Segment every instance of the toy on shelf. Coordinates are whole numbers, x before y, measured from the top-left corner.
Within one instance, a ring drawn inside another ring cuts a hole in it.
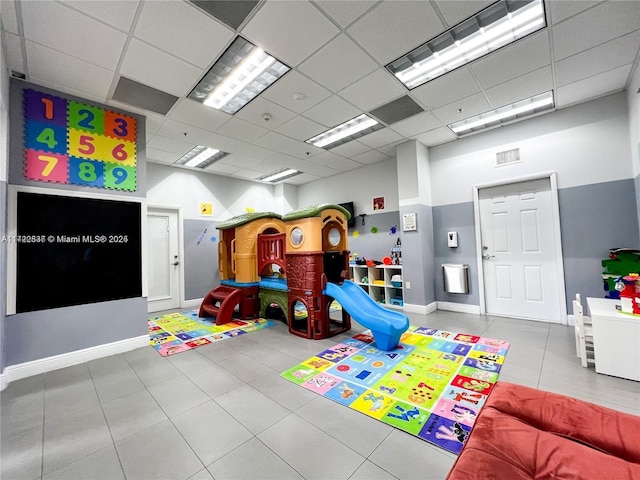
[[[601,263],[605,270],[602,274],[604,285],[604,290],[608,293],[604,296],[607,298],[616,299],[620,298],[620,291],[616,289],[616,285],[621,277],[640,272],[640,250],[629,248],[615,248],[610,249],[609,258],[601,261]]]
[[[632,273],[626,276],[620,277],[616,283],[615,288],[619,292],[622,312],[640,315],[640,276],[636,273]]]

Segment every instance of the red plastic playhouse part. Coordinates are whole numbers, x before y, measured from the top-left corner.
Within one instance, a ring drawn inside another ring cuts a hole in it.
[[[221,325],[233,321],[233,315],[235,307],[239,304],[242,299],[242,293],[241,289],[224,285],[220,285],[208,293],[202,303],[199,312],[199,318],[212,317],[216,319],[216,324]]]

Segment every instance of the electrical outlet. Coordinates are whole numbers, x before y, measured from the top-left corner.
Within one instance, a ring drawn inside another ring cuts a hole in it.
[[[411,289],[411,283],[407,281],[405,285],[406,285],[406,289]]]

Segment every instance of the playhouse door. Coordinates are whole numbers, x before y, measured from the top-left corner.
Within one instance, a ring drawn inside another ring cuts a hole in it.
[[[148,312],[172,309],[180,307],[179,283],[180,271],[178,215],[176,211],[165,209],[156,209],[149,207],[147,217],[148,257]]]
[[[518,317],[555,322],[562,322],[560,273],[562,272],[558,233],[554,228],[555,221],[550,178],[529,181],[480,189],[478,193],[480,218],[482,260],[486,313],[503,316]]]

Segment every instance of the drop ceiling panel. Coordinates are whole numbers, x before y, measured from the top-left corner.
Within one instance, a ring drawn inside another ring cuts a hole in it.
[[[390,157],[381,152],[377,150],[371,150],[361,154],[353,156],[352,160],[364,165],[376,163],[386,160],[389,160]]]
[[[366,53],[344,34],[335,38],[298,67],[301,72],[313,78],[331,91],[336,92],[375,70],[378,66]]]
[[[342,171],[346,171],[361,167],[362,165],[352,160],[333,153],[330,151],[326,151],[314,157],[309,161],[337,170]]]
[[[16,15],[15,4],[14,0],[5,0],[0,3],[1,10],[0,21],[3,30],[10,33],[17,35],[18,33],[18,24]]]
[[[361,114],[359,110],[339,97],[334,95],[316,105],[308,110],[304,112],[304,116],[327,127],[333,127]]]
[[[117,30],[63,5],[55,2],[21,2],[25,38],[59,51],[110,70],[115,70],[127,38],[125,34]]]
[[[433,146],[438,145],[452,141],[457,138],[455,134],[447,127],[440,127],[418,135],[413,138],[418,141],[427,146]]]
[[[239,171],[241,169],[236,166],[225,164],[219,161],[214,163],[208,167],[204,169],[205,171],[224,175],[231,175]]]
[[[150,139],[162,126],[166,118],[160,117],[156,118],[152,116],[147,116],[145,123],[145,129],[147,138]]]
[[[74,89],[67,86],[63,86],[52,82],[48,79],[44,79],[31,74],[30,79],[34,84],[62,92],[71,95],[91,101],[99,103],[104,103],[104,98],[100,97],[96,97],[85,92]]]
[[[315,3],[337,23],[343,28],[349,25],[377,3],[377,0],[362,0],[358,1],[348,0],[317,0]]]
[[[433,113],[444,125],[452,123],[479,114],[486,112],[492,109],[482,93],[478,93],[465,98],[457,100],[452,103],[434,110]],[[422,131],[425,132],[432,129],[426,129]]]
[[[206,0],[190,0],[210,15],[236,30],[242,25],[255,7],[260,2],[257,0],[246,0],[242,1],[232,0],[218,0],[214,1]]]
[[[262,5],[259,10],[243,29],[241,33],[249,39],[291,67],[296,66],[340,32],[337,27],[311,3],[297,1],[295,2],[267,2]]]
[[[295,185],[302,185],[320,179],[321,177],[307,173],[302,173],[304,174],[297,175],[288,179],[284,180],[282,183],[290,184]]]
[[[253,142],[268,132],[268,130],[264,128],[237,118],[233,118],[216,130],[218,133],[246,142]]]
[[[607,72],[558,88],[556,95],[556,104],[560,107],[565,107],[584,100],[585,98],[590,99],[612,93],[612,86],[618,85],[618,91],[621,91],[624,87],[632,66],[633,65],[629,64]]]
[[[60,2],[98,20],[108,24],[124,32],[129,32],[140,2],[131,0],[115,2],[88,0],[73,0],[71,1]]]
[[[274,155],[273,151],[253,145],[247,145],[247,146],[222,159],[220,161],[231,164],[237,164],[241,166],[248,166],[257,163]]]
[[[347,29],[348,33],[380,63],[385,64],[397,58],[435,36],[443,30],[443,25],[430,3],[422,1],[399,1],[381,3]]]
[[[553,28],[553,42],[555,58],[559,60],[593,47],[640,28],[640,9],[637,1],[614,1],[606,2],[571,18]]]
[[[286,149],[281,153],[284,153],[302,159],[306,159],[311,158],[324,152],[326,152],[326,150],[309,144],[304,142],[297,142],[296,145]]]
[[[381,68],[339,92],[339,95],[364,111],[368,111],[387,102],[407,93],[407,89],[397,80],[393,78],[385,68]]]
[[[298,140],[303,141],[308,139],[326,130],[324,126],[303,117],[298,116],[277,128],[276,131],[282,134]]]
[[[40,78],[46,78],[51,82],[59,86],[58,88],[69,88],[99,98],[103,101],[107,96],[113,76],[113,72],[68,55],[56,51],[32,42],[26,41],[27,53],[30,63],[30,74]],[[82,72],[81,76],[76,72]]]
[[[481,90],[467,67],[461,67],[443,76],[433,80],[411,91],[411,94],[429,109],[434,109],[450,103],[458,99],[463,98]]]
[[[192,143],[173,139],[156,134],[147,141],[147,147],[152,148],[166,152],[176,154],[176,160],[181,156],[185,154],[195,146]]]
[[[18,36],[2,31],[2,43],[6,49],[6,55],[5,57],[8,69],[11,70],[22,73],[26,72],[23,59],[20,40]]]
[[[589,0],[582,0],[578,1],[558,1],[544,2],[548,17],[550,17],[552,22],[556,25],[562,21],[581,12],[593,7],[599,3],[602,3],[602,0],[597,0],[593,1]]]
[[[538,69],[551,63],[551,58],[549,48],[549,31],[545,29],[539,32],[516,42],[508,48],[503,48],[487,56],[472,63],[470,67],[481,87],[488,88]],[[507,64],[509,68],[502,68]]]
[[[207,130],[214,131],[232,118],[232,116],[219,110],[207,107],[200,103],[187,98],[182,98],[176,105],[169,114],[169,117],[177,121],[189,124]]]
[[[404,138],[394,131],[388,128],[381,129],[359,138],[360,142],[372,148],[378,148],[398,141]]]
[[[494,0],[465,0],[451,1],[437,0],[435,3],[445,19],[447,27],[451,27],[474,15],[494,2]]]
[[[181,59],[204,69],[208,68],[234,37],[234,32],[186,2],[161,2],[153,1],[144,3],[135,31],[135,37],[147,42]]]
[[[262,147],[277,151],[282,151],[283,149],[290,148],[300,142],[294,139],[278,133],[271,131],[273,132],[269,132],[254,142],[254,144]]]
[[[173,153],[172,153],[147,146],[146,151],[146,160],[153,163],[157,163],[167,165],[172,164],[180,157]]]
[[[164,115],[172,109],[178,100],[178,97],[169,94],[145,85],[141,83],[121,75],[112,94],[112,99],[142,109]]]
[[[319,84],[307,78],[295,71],[290,71],[282,77],[262,94],[265,98],[283,107],[298,113],[302,113],[326,98],[330,96],[330,92]],[[300,100],[296,100],[292,97],[294,93],[302,93],[305,97]]]
[[[167,119],[158,131],[157,134],[165,137],[188,142],[197,145],[201,145],[211,134],[211,132],[180,122],[169,119]]]
[[[345,157],[350,158],[354,156],[371,150],[371,148],[363,144],[356,140],[354,140],[338,146],[330,150],[331,152]]]
[[[236,152],[248,146],[249,144],[217,133],[213,133],[202,143],[206,146],[230,153]]]
[[[120,71],[125,76],[152,87],[180,97],[190,90],[204,73],[204,71],[192,65],[136,39],[132,39],[125,55]]]
[[[256,170],[245,169],[241,169],[234,173],[234,177],[236,177],[248,180],[254,180],[263,175],[263,172],[256,171]]]
[[[263,96],[257,97],[235,114],[235,117],[245,120],[268,129],[274,129],[296,116],[295,113],[277,104],[265,99]],[[270,114],[270,119],[268,122],[264,120],[264,113]]]
[[[636,32],[632,33],[562,60],[556,63],[556,81],[558,86],[566,85],[577,81],[633,62],[637,54],[640,47],[640,35]]]
[[[402,135],[407,137],[433,129],[441,125],[440,121],[429,112],[425,112],[393,124],[390,128]]]
[[[552,89],[553,85],[551,67],[544,67],[535,71],[501,84],[485,91],[486,95],[494,109],[532,96]]]

